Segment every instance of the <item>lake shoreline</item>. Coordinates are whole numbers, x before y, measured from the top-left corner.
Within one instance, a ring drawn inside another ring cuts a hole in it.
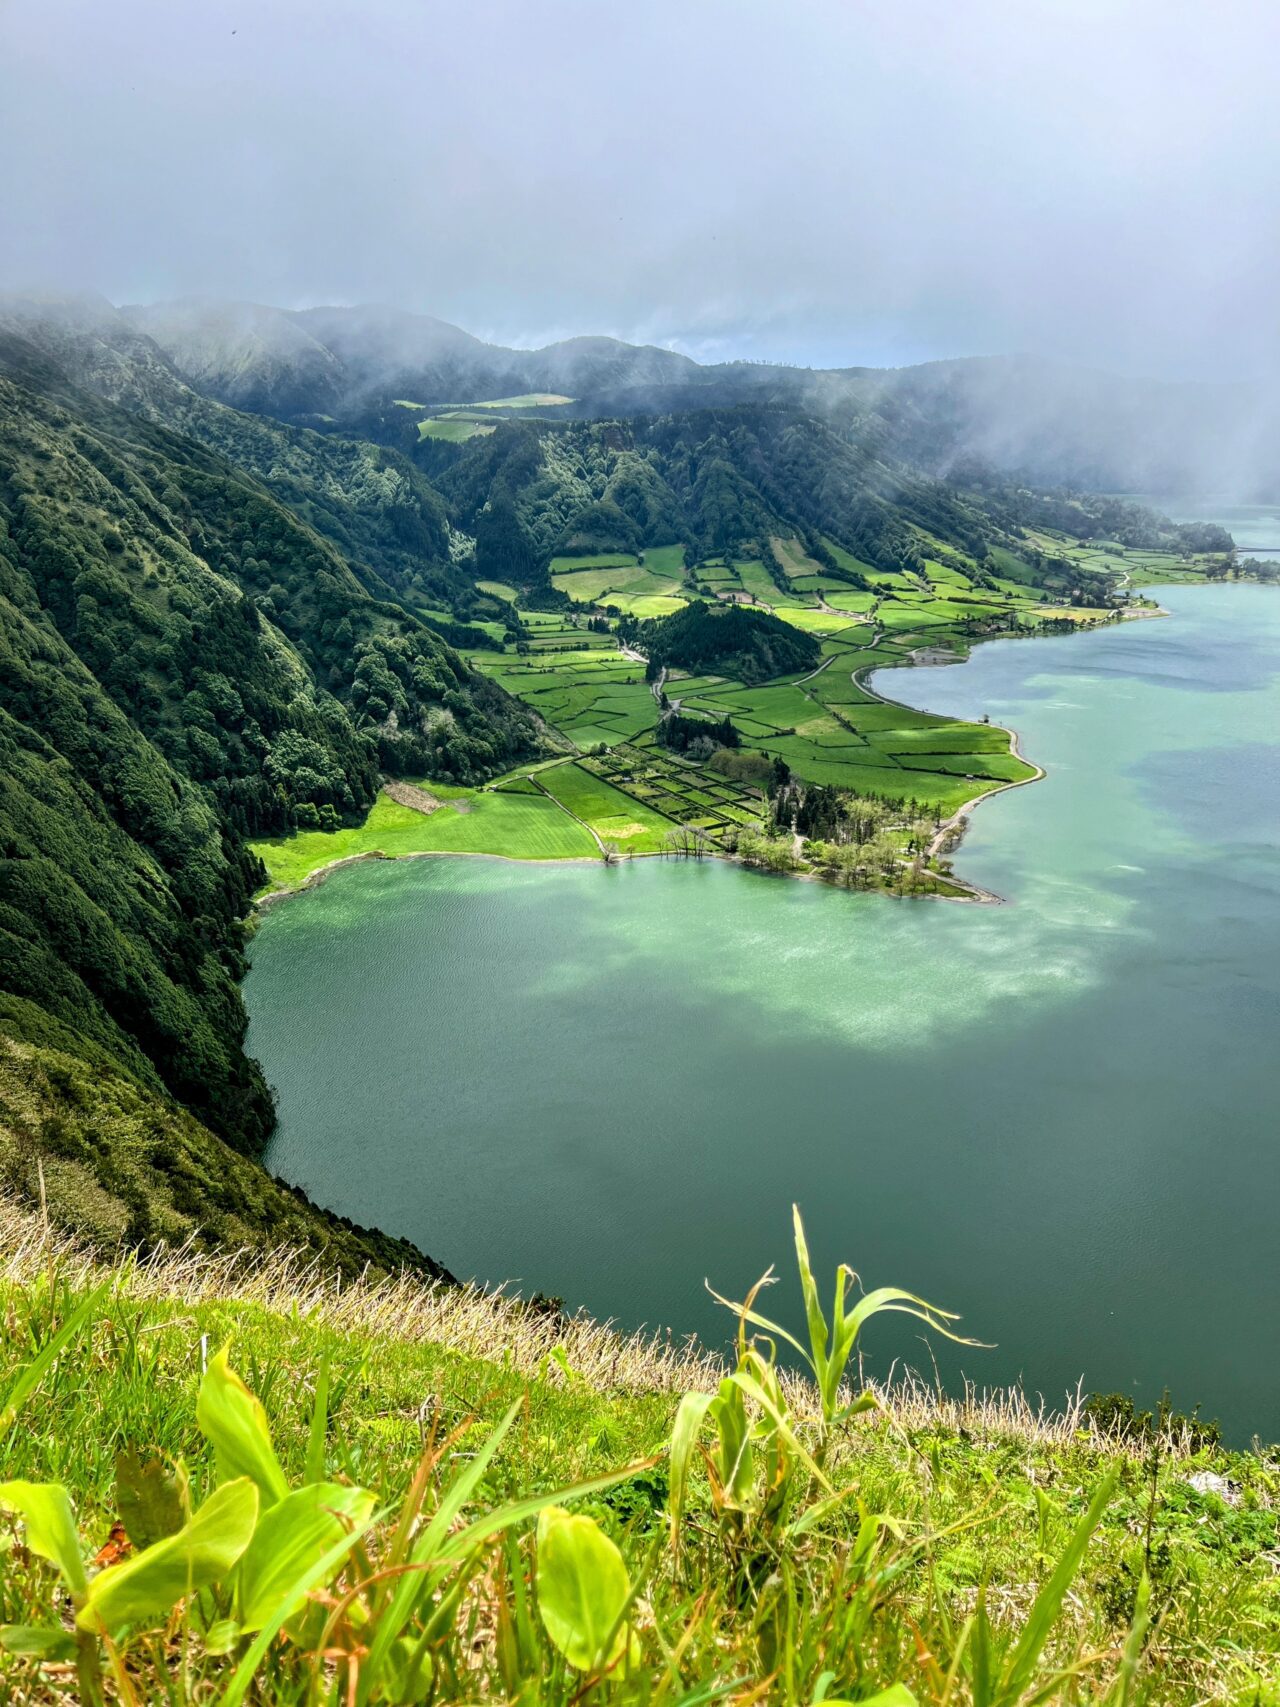
[[[420,859],[449,858],[490,860],[521,866],[553,866],[598,865],[604,863],[598,856],[570,856],[546,858],[530,858],[474,850],[422,849],[392,855],[379,850],[369,850],[345,856],[313,869],[298,884],[270,890],[254,898],[250,915],[319,887],[337,870],[370,861],[397,862]]]
[[[592,865],[605,863],[600,857],[584,855],[536,858],[473,850],[427,849],[390,854],[374,849],[338,858],[307,873],[299,883],[270,890],[254,898],[246,924],[273,905],[319,887],[334,871],[370,860],[402,860],[446,857],[487,859],[519,865]],[[956,839],[946,851],[953,854],[962,844],[972,812],[984,802],[1006,792],[1044,780],[1047,771],[1022,752],[1019,732],[1008,725],[990,725],[1008,735],[1010,756],[1033,767],[1035,775],[995,784],[966,801],[940,824],[927,856],[935,859],[945,838],[954,834]],[[986,641],[1024,638],[1032,641],[1045,637],[1035,633],[980,636],[961,656],[914,658],[911,666],[871,664],[850,672],[854,683],[878,702],[905,710],[929,712],[929,708],[890,698],[871,684],[870,678],[883,669],[919,668],[928,669],[947,668],[968,662],[976,648]],[[932,893],[893,897],[891,891],[876,889],[864,893],[890,894],[892,898],[935,901],[984,906],[1005,905],[1005,898],[961,877],[949,874],[943,881],[964,892],[957,894]],[[1122,612],[1120,621],[1167,617],[1173,614],[1162,607]],[[812,869],[773,874],[801,881],[828,882]],[[702,857],[753,869],[733,854],[709,852]],[[626,860],[668,857],[658,852],[624,854]]]

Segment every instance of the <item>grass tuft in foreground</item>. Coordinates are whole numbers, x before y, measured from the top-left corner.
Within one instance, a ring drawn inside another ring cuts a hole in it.
[[[1280,1644],[1275,1562],[1277,1465],[1263,1454],[1187,1453],[1190,1437],[1152,1436],[1140,1450],[1091,1430],[1078,1410],[1056,1419],[976,1401],[960,1407],[850,1385],[864,1326],[882,1311],[904,1311],[949,1336],[955,1319],[896,1287],[862,1294],[842,1267],[826,1309],[795,1217],[805,1329],[795,1336],[759,1311],[759,1287],[739,1306],[733,1362],[460,1289],[404,1279],[340,1287],[318,1271],[176,1253],[99,1271],[74,1248],[0,1203],[0,1504],[10,1543],[0,1589],[0,1675],[9,1700],[330,1703],[449,1701],[952,1703],[1274,1701],[1267,1684]],[[778,1345],[787,1344],[803,1375],[779,1367]]]

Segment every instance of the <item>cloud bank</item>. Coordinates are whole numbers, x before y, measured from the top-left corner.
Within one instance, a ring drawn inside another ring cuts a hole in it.
[[[627,7],[610,0],[345,0],[12,0],[0,17],[1,287],[98,290],[118,303],[196,294],[284,303],[383,301],[436,314],[500,342],[532,344],[587,330],[673,345],[703,360],[739,355],[822,365],[897,364],[944,355],[1022,350],[1129,371],[1179,377],[1257,378],[1278,367],[1280,104],[1273,83],[1280,24],[1270,6],[1230,0],[1213,8],[1158,0],[970,0],[964,7],[932,0],[653,0]]]

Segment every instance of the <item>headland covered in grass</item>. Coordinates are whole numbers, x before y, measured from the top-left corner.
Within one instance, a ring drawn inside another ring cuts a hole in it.
[[[483,791],[432,783],[428,785],[441,804],[428,813],[381,794],[362,825],[331,831],[305,831],[252,844],[266,865],[272,889],[294,889],[326,867],[374,855],[391,858],[430,853],[474,854],[536,860],[598,857],[598,847],[590,832],[575,822],[547,794],[511,789]]]
[[[759,1293],[726,1313],[733,1354],[616,1331],[547,1306],[401,1276],[343,1284],[284,1253],[259,1261],[181,1251],[101,1265],[14,1204],[0,1200],[0,1291],[9,1328],[0,1345],[0,1512],[15,1541],[0,1583],[0,1676],[13,1701],[294,1703],[512,1701],[553,1703],[767,1701],[1025,1707],[1050,1700],[1121,1704],[1268,1703],[1279,1645],[1276,1461],[1268,1451],[1224,1451],[1209,1426],[1069,1397],[1057,1410],[1015,1392],[941,1396],[927,1383],[867,1384],[861,1368],[861,1333],[880,1311],[908,1309],[933,1333],[955,1332],[954,1320],[893,1287],[863,1295],[842,1270],[834,1292],[811,1273],[800,1224],[781,1312],[799,1326],[789,1369],[772,1358],[782,1340]]]

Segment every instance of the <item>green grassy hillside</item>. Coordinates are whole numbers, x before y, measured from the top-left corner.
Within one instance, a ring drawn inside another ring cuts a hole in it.
[[[0,1290],[9,1328],[0,1345],[0,1505],[15,1542],[0,1584],[0,1680],[12,1701],[431,1702],[750,1702],[1019,1707],[1045,1701],[1119,1704],[1272,1703],[1280,1632],[1275,1458],[1217,1448],[1195,1426],[1109,1431],[1078,1406],[1050,1415],[1011,1393],[942,1401],[927,1387],[857,1390],[844,1381],[863,1323],[893,1298],[809,1296],[819,1380],[780,1375],[750,1314],[729,1361],[466,1291],[402,1279],[337,1288],[281,1259],[255,1266],[186,1256],[103,1272],[0,1202]],[[781,1309],[799,1306],[793,1274]]]

